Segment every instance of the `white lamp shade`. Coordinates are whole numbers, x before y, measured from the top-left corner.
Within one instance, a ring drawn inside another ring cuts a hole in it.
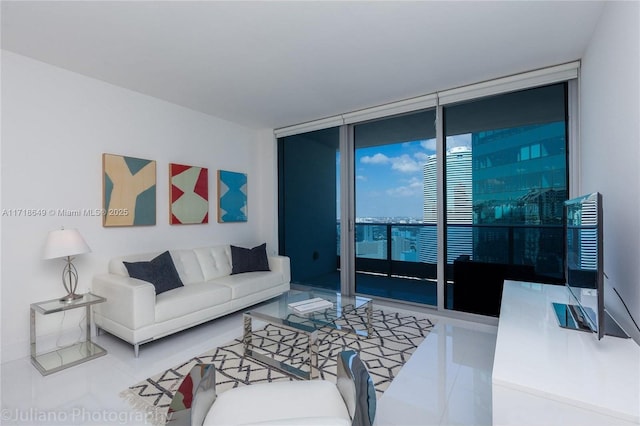
[[[45,245],[43,257],[45,259],[50,259],[77,255],[90,252],[91,250],[79,232],[75,229],[62,229],[49,232]]]

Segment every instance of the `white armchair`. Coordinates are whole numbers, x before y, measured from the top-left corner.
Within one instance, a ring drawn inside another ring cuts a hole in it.
[[[376,396],[373,382],[365,366],[356,353],[350,350],[337,354],[337,383],[323,380],[271,382],[244,386],[228,390],[217,395],[215,389],[215,367],[211,364],[199,364],[193,368],[186,381],[174,398],[171,410],[181,408],[183,412],[176,412],[170,424],[185,423],[194,426],[285,425],[308,426],[372,426],[376,409]],[[190,401],[190,407],[183,406],[184,401]],[[194,395],[189,395],[191,389],[195,389]]]

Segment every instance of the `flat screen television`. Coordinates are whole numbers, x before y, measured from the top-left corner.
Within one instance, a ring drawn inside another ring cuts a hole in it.
[[[565,304],[553,303],[560,326],[595,333],[600,340],[605,334],[623,337],[627,337],[625,333],[609,315],[605,309],[603,246],[603,215],[602,194],[596,192],[565,201],[564,206],[566,222],[565,233],[565,269],[566,285],[575,303]]]

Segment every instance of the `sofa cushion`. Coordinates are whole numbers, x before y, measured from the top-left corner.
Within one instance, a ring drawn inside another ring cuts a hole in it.
[[[217,246],[197,248],[193,250],[199,261],[204,277],[204,281],[206,281],[231,274],[231,254],[229,245],[221,245]]]
[[[283,276],[280,272],[266,271],[258,271],[254,272],[251,272],[226,276],[217,278],[214,281],[229,287],[232,292],[232,298],[236,299],[268,289],[283,283]]]
[[[266,251],[266,242],[260,245],[249,249],[231,245],[232,265],[232,270],[231,274],[236,274],[259,271],[270,271]]]
[[[108,266],[108,272],[110,273],[127,277],[130,274],[124,264],[125,261],[130,263],[135,262],[139,262],[148,261],[161,254],[161,252],[156,252],[152,253],[148,253],[132,254],[110,258]]]
[[[161,295],[156,298],[155,317],[156,323],[165,321],[191,314],[200,310],[225,303],[231,301],[231,291],[228,287],[211,282],[202,282],[190,284]]]
[[[177,272],[171,256],[169,252],[166,251],[150,261],[146,262],[123,262],[128,272],[130,277],[149,282],[154,285],[155,289],[157,295],[170,290],[184,286]]]
[[[194,250],[188,249],[181,250],[171,250],[170,252],[179,275],[184,285],[206,281],[205,280],[200,264],[199,260]]]

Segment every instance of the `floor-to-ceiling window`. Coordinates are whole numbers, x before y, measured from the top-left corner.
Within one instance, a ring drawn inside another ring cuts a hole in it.
[[[444,126],[446,138],[445,177],[446,221],[446,271],[447,289],[456,294],[455,259],[495,265],[496,280],[504,276],[542,282],[562,282],[564,277],[563,260],[563,203],[568,197],[567,160],[567,84],[562,83],[479,99],[444,107]],[[481,285],[492,277],[477,277],[473,285]],[[453,306],[449,302],[448,309],[456,306],[454,297]]]
[[[490,271],[500,270],[500,277],[561,284],[564,280],[563,203],[569,196],[569,147],[577,147],[573,132],[578,62],[486,82],[334,117],[299,126],[305,128],[333,123],[337,127],[290,136],[297,126],[278,130],[280,189],[280,252],[291,257],[293,283],[317,286],[468,312],[487,313],[455,308],[455,288],[461,289],[453,270],[462,261],[491,266]],[[471,274],[470,283],[480,290],[489,279],[485,276]]]
[[[431,305],[437,305],[437,280],[436,224],[429,200],[434,199],[436,191],[435,180],[426,177],[425,172],[429,164],[435,164],[435,110],[431,109],[354,125],[355,218],[355,290],[359,293]]]

